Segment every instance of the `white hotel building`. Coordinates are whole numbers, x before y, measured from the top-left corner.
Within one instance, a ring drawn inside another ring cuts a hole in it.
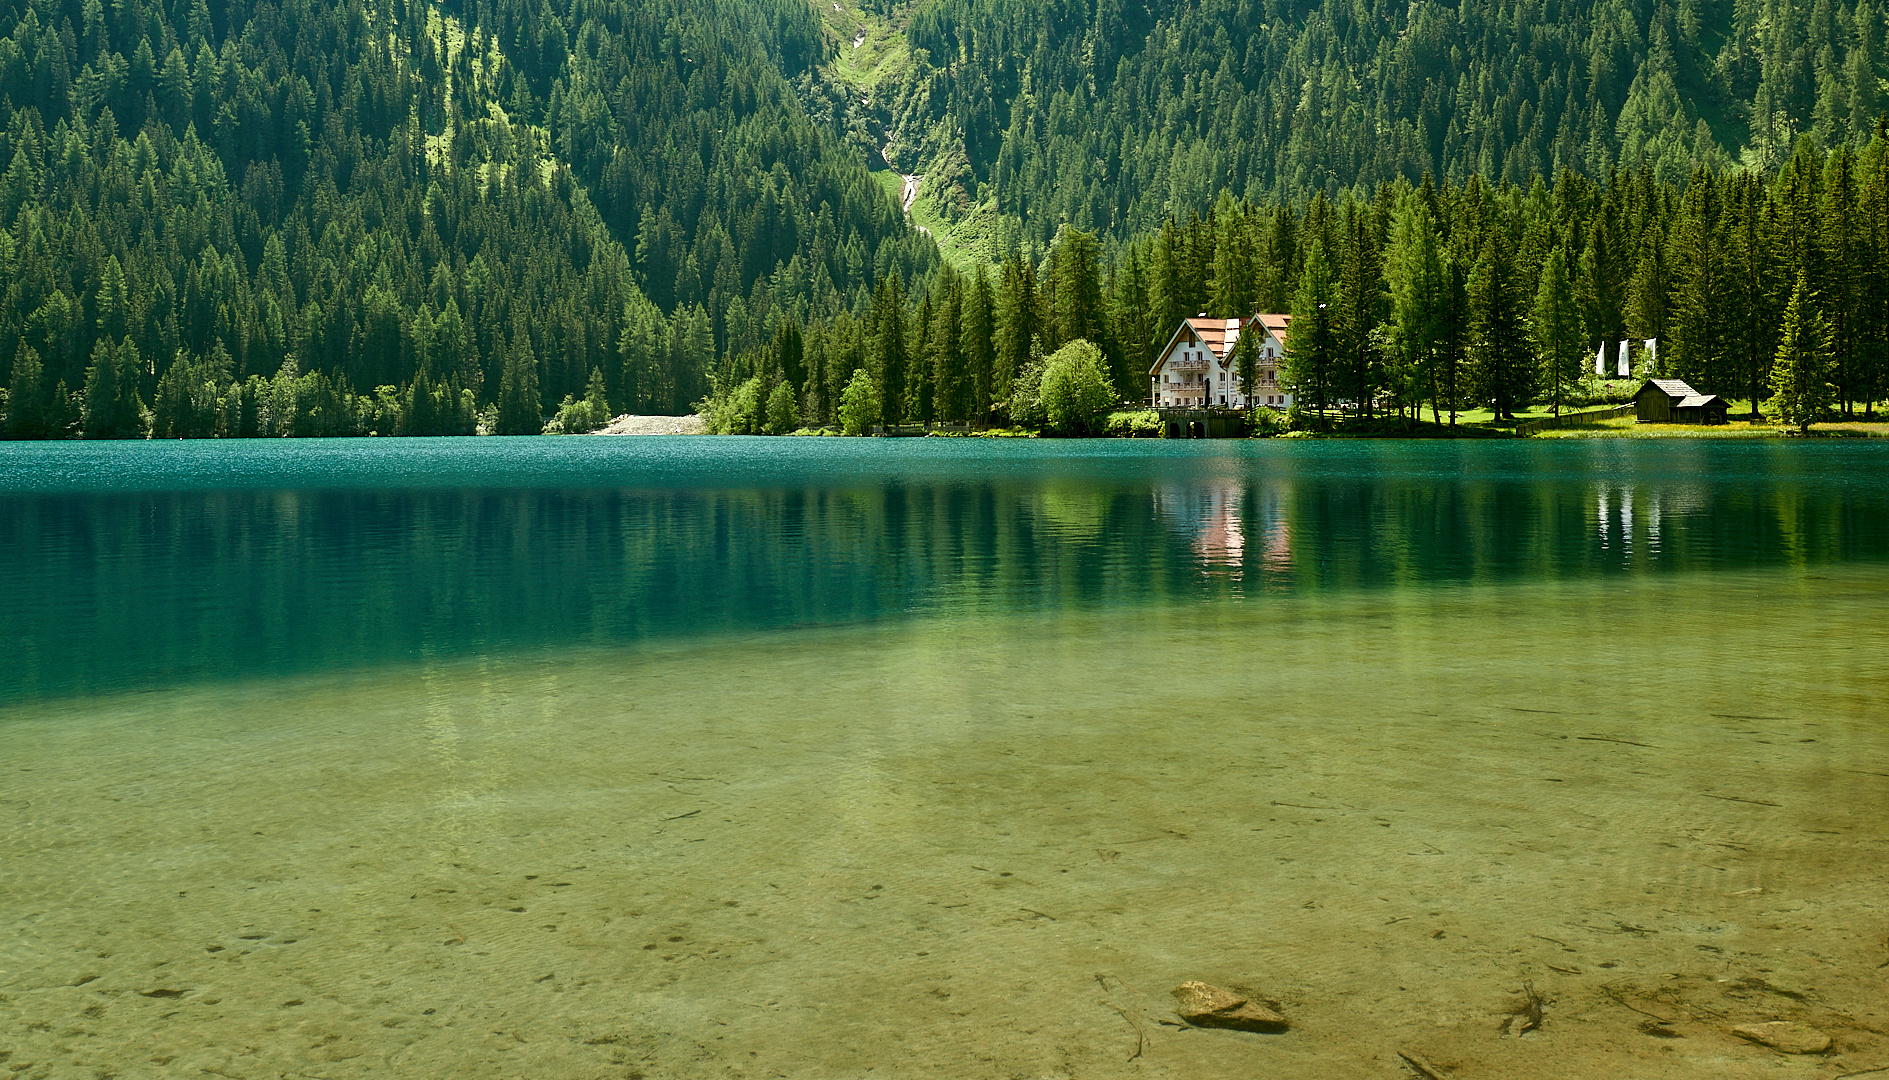
[[[1278,369],[1290,318],[1287,314],[1261,313],[1243,319],[1210,319],[1203,315],[1183,320],[1150,370],[1152,403],[1156,407],[1247,408],[1247,400],[1242,392],[1232,352],[1242,333],[1259,334],[1252,403],[1288,409],[1293,397],[1279,388]]]

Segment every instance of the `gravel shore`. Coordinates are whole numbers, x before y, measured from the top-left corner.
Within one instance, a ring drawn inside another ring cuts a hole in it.
[[[601,435],[692,435],[703,434],[705,430],[705,419],[699,415],[677,416],[645,415],[626,415],[617,416],[607,425],[590,434]]]

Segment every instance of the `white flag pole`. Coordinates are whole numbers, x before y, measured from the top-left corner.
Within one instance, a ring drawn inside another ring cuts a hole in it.
[[[1603,340],[1597,351],[1594,363],[1594,371],[1596,375],[1604,375],[1604,359],[1606,351],[1606,344]]]
[[[1656,369],[1657,367],[1657,339],[1645,339],[1643,343],[1646,353],[1648,363]]]
[[[1623,378],[1629,376],[1629,341],[1623,340],[1619,342],[1617,365],[1617,376]]]

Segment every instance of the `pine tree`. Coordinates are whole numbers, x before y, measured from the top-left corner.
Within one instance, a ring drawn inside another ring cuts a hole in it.
[[[1007,401],[1011,391],[1011,381],[1021,372],[1031,356],[1033,347],[1039,348],[1043,332],[1040,300],[1034,267],[1021,253],[1016,253],[1004,266],[1003,277],[997,293],[995,339],[995,366],[993,378],[993,398]]]
[[[1332,400],[1335,353],[1333,325],[1331,273],[1322,242],[1314,240],[1310,245],[1291,310],[1292,321],[1280,374],[1281,382],[1302,401],[1308,403],[1322,415]]]
[[[1785,312],[1779,347],[1771,369],[1769,406],[1784,422],[1798,425],[1800,431],[1807,433],[1810,424],[1829,412],[1837,394],[1830,381],[1834,364],[1834,351],[1830,329],[1809,289],[1807,274],[1801,270]]]
[[[963,316],[964,280],[948,269],[941,272],[936,289],[940,296],[934,307],[929,339],[936,413],[939,419],[949,422],[963,422],[970,414],[970,390],[964,352]]]
[[[85,437],[89,439],[113,439],[142,438],[148,436],[149,416],[138,393],[139,355],[136,346],[128,340],[115,344],[108,339],[100,339],[95,348],[86,375],[85,398],[82,422]]]
[[[1436,362],[1442,334],[1442,311],[1446,286],[1442,253],[1429,202],[1414,191],[1401,198],[1393,218],[1391,238],[1386,260],[1391,297],[1391,326],[1404,398],[1418,416],[1424,400],[1432,402],[1433,416],[1440,418]]]
[[[1571,260],[1565,249],[1556,247],[1544,262],[1528,327],[1541,373],[1556,415],[1560,414],[1566,390],[1579,379],[1581,365],[1586,356],[1585,343],[1575,302],[1569,264]]]
[[[1340,227],[1343,239],[1335,286],[1332,323],[1334,358],[1334,379],[1360,415],[1369,417],[1382,382],[1382,358],[1374,337],[1381,315],[1383,289],[1378,251],[1368,207],[1347,202]]]
[[[877,388],[882,413],[875,421],[890,428],[902,421],[909,363],[909,337],[905,321],[903,288],[897,274],[881,281],[875,293],[871,316],[873,386]]]
[[[1066,226],[1060,233],[1053,253],[1049,289],[1052,299],[1050,331],[1045,337],[1044,348],[1051,351],[1070,341],[1086,340],[1099,345],[1104,337],[1099,250],[1095,234]]]
[[[1476,384],[1498,420],[1515,420],[1514,409],[1526,404],[1532,396],[1536,367],[1531,354],[1524,315],[1523,300],[1516,287],[1513,261],[1504,230],[1492,229],[1469,280],[1474,336],[1472,351]]]
[[[536,359],[527,336],[520,331],[516,335],[507,354],[500,384],[496,435],[540,435],[544,428],[543,405],[540,397]]]
[[[799,428],[800,422],[794,390],[788,382],[783,381],[775,385],[766,402],[766,432],[771,435],[786,435]]]
[[[980,428],[989,422],[994,391],[993,380],[995,363],[993,345],[992,292],[986,269],[980,265],[975,272],[965,293],[961,322],[961,349],[965,366],[968,402],[968,418]]]

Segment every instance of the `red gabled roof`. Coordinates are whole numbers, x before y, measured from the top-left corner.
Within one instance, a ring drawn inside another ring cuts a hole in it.
[[[1238,338],[1239,327],[1260,323],[1284,345],[1291,315],[1275,313],[1257,313],[1244,320],[1211,318],[1200,316],[1186,318],[1176,330],[1150,370],[1150,375],[1158,370],[1179,339],[1190,335],[1210,350],[1217,361],[1225,362]]]
[[[1217,359],[1226,359],[1236,339],[1241,320],[1195,317],[1184,320],[1187,325]]]
[[[1252,316],[1250,322],[1261,322],[1267,330],[1283,344],[1287,337],[1288,328],[1292,315],[1283,313],[1260,313]]]

